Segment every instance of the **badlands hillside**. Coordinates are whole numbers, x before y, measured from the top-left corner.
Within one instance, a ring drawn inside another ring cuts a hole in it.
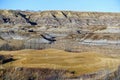
[[[31,11],[9,10],[0,10],[0,80],[120,80],[120,70],[116,68],[120,65],[120,13],[113,13],[93,12],[84,12],[62,11],[43,11],[37,12]]]
[[[40,12],[24,11],[4,10],[0,10],[0,50],[11,50],[30,49],[44,49],[51,48],[64,50],[69,51],[77,52],[96,51],[100,53],[119,53],[120,51],[120,13],[112,13],[84,12],[61,11],[44,11]]]

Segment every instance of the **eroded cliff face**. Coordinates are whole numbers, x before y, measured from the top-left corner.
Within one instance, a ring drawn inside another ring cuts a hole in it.
[[[0,13],[0,49],[3,50],[7,50],[28,49],[38,49],[53,48],[65,50],[70,51],[80,52],[85,51],[94,51],[108,53],[119,53],[120,51],[119,46],[120,48],[120,13],[107,13],[87,12],[82,12],[62,11],[49,11],[35,12],[21,11],[5,10],[1,10]]]

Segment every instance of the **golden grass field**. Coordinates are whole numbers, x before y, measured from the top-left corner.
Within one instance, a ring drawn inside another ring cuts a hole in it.
[[[107,68],[112,69],[116,69],[120,63],[120,56],[107,56],[107,55],[94,52],[86,52],[80,53],[66,52],[61,50],[51,49],[47,49],[43,50],[28,50],[12,51],[1,51],[0,54],[9,55],[7,54],[13,55],[14,59],[16,59],[15,61],[4,64],[2,65],[5,67],[14,66],[25,67],[42,68],[59,69],[63,69],[71,71],[75,71],[75,75],[78,75],[88,73],[94,72],[98,70],[106,69]]]

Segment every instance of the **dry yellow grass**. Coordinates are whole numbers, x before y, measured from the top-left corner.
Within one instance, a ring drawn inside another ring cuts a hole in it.
[[[78,75],[86,73],[95,72],[95,71],[103,69],[108,68],[112,69],[117,68],[120,63],[120,58],[115,58],[114,56],[114,58],[103,54],[99,54],[94,52],[75,53],[62,51],[62,50],[51,49],[47,49],[45,50],[28,50],[12,51],[1,51],[0,54],[8,55],[9,54],[13,55],[16,60],[17,58],[17,60],[3,65],[4,67],[13,66],[29,67],[42,68],[50,68],[59,69],[63,69],[71,71],[75,71],[76,73],[76,75]]]

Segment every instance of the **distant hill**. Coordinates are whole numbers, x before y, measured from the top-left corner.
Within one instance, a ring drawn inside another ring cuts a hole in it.
[[[64,26],[68,27],[72,26],[76,27],[91,26],[96,25],[113,26],[120,26],[120,13],[111,13],[95,12],[82,12],[66,11],[43,11],[39,12],[21,11],[15,10],[17,11],[13,10],[0,10],[0,23],[3,24],[7,23],[8,24],[14,25],[18,24],[23,25],[35,25],[42,26],[40,25],[55,26]]]
[[[99,12],[101,13],[97,12],[82,12],[66,11],[46,11],[38,12],[22,11],[6,10],[0,10],[0,23],[3,24],[7,23],[10,24],[15,25],[17,24],[26,25],[24,24],[29,25],[35,25],[42,26],[40,25],[56,26],[73,26],[77,27],[98,25],[111,26],[120,26],[120,22],[119,24],[120,18],[120,13],[105,13]]]

